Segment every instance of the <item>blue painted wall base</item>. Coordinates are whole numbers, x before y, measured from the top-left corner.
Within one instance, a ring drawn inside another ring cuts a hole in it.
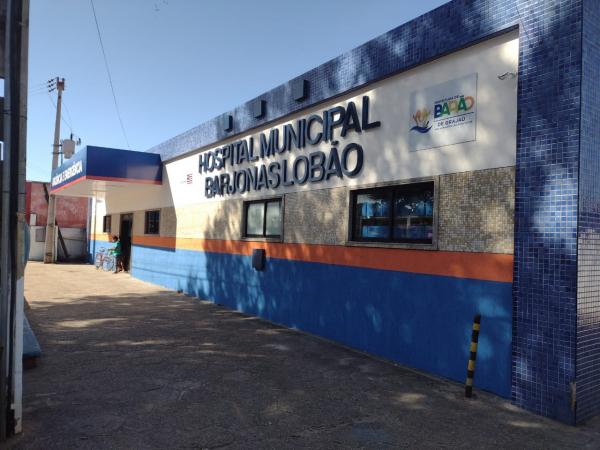
[[[133,246],[131,274],[139,279],[177,290],[290,327],[295,328],[422,370],[461,382],[465,380],[473,316],[479,312],[483,316],[475,380],[475,386],[505,397],[511,397],[511,317],[512,285],[504,283],[368,269],[268,258],[265,270],[260,273],[252,269],[250,256]]]

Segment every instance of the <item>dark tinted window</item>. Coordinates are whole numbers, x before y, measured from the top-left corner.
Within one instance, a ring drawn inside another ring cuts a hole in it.
[[[160,211],[156,210],[154,211],[146,211],[145,216],[145,234],[159,234],[160,218]]]
[[[103,217],[103,232],[108,233],[112,232],[111,231],[111,216],[109,215]]]
[[[420,183],[361,190],[353,192],[352,199],[352,240],[361,241],[415,243],[431,244],[433,240],[433,224],[434,186],[433,182]]]

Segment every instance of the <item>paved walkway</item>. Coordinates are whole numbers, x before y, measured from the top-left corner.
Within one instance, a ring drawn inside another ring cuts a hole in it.
[[[44,352],[38,367],[25,373],[24,434],[11,443],[14,448],[41,449],[103,448],[236,448],[466,448],[489,447],[512,448],[600,448],[600,421],[576,429],[520,411],[495,396],[479,393],[477,400],[465,401],[460,385],[430,377],[383,362],[315,338],[147,284],[123,274],[114,275],[80,265],[46,265],[30,263],[27,270],[26,294],[31,306],[28,315]]]

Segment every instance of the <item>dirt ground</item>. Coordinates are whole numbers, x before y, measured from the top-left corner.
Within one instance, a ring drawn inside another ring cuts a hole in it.
[[[273,324],[138,281],[126,274],[103,273],[87,265],[47,265],[29,262],[26,277],[26,296],[32,308],[27,313],[44,353],[37,367],[24,373],[24,433],[9,443],[9,448],[36,449],[109,448],[122,449],[217,448],[238,449],[273,448],[546,448],[600,448],[600,420],[575,429],[519,410],[496,396],[479,392],[475,400],[464,400],[462,385],[421,374]]]

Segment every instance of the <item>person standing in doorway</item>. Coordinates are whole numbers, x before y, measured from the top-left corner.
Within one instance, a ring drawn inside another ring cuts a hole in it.
[[[116,245],[112,250],[111,248],[111,252],[115,257],[115,274],[124,270],[121,244],[120,240],[118,236],[114,235],[112,241]]]

